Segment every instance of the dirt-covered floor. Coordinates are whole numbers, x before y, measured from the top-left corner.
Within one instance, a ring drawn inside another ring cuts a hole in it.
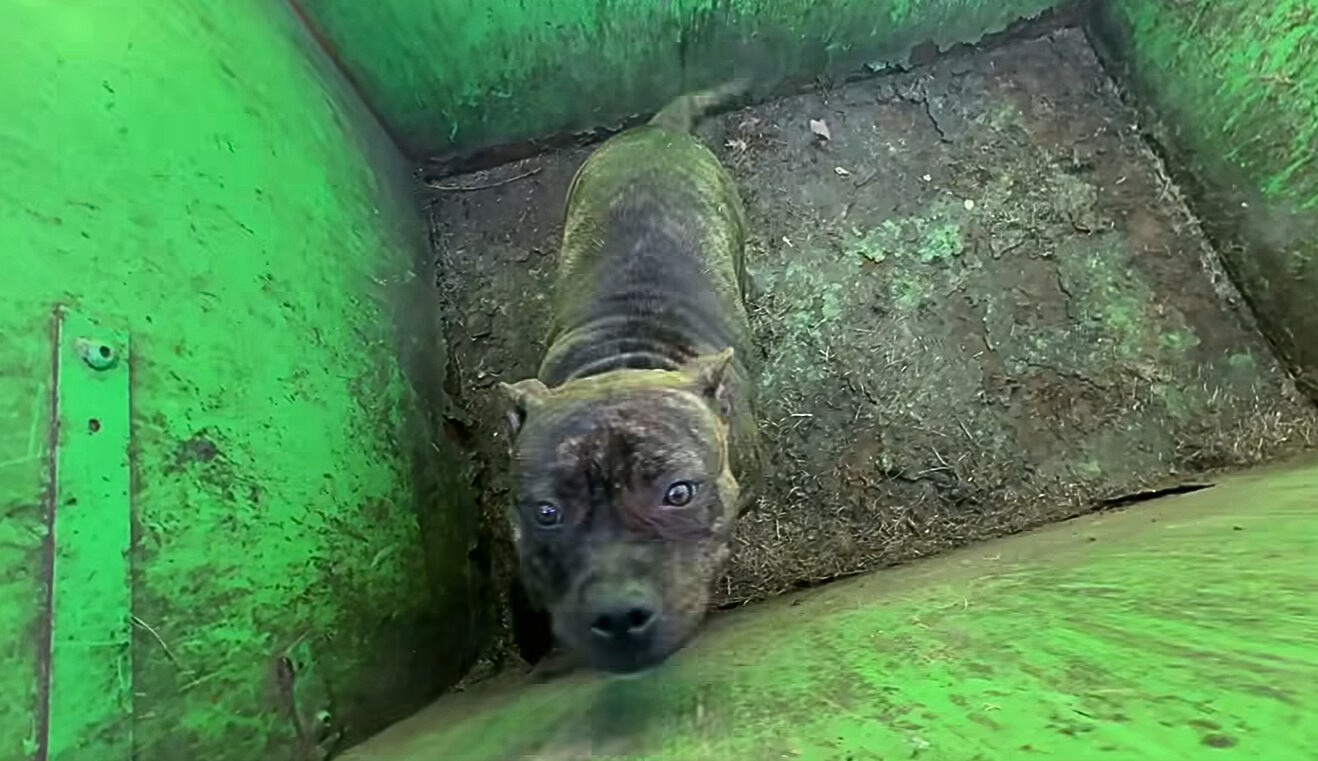
[[[1135,118],[1077,30],[1061,32],[935,63],[927,68],[772,102],[710,119],[699,131],[730,168],[747,201],[752,234],[748,258],[757,285],[752,312],[763,360],[760,417],[773,451],[765,498],[741,525],[737,552],[716,600],[733,605],[809,583],[875,568],[1075,514],[1124,495],[1186,483],[1213,469],[1258,462],[1315,439],[1315,420],[1264,342],[1154,155],[1141,140]],[[482,489],[490,599],[504,599],[512,569],[502,514],[508,496],[501,405],[494,383],[534,375],[544,347],[550,281],[566,185],[588,148],[549,154],[477,174],[445,178],[428,205],[454,369],[454,394],[465,410],[451,425],[473,450],[473,474]]]

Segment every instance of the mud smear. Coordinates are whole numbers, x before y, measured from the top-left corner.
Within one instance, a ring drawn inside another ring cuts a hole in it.
[[[1315,418],[1264,342],[1160,164],[1141,139],[1137,114],[1125,105],[1078,30],[935,62],[927,68],[758,105],[711,120],[698,131],[727,164],[745,195],[753,236],[747,256],[757,284],[752,315],[762,358],[760,417],[773,454],[765,497],[741,526],[736,554],[715,602],[726,607],[1102,508],[1104,498],[1200,480],[1200,474],[1273,459],[1314,441]],[[550,281],[566,186],[588,148],[575,148],[444,181],[427,206],[458,389],[484,470],[483,525],[492,547],[491,574],[512,579],[503,512],[508,497],[507,452],[496,382],[534,375],[544,348]],[[512,656],[511,637],[494,649]],[[498,599],[507,632],[507,599]]]

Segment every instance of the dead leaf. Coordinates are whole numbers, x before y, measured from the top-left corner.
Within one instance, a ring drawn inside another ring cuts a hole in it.
[[[810,132],[824,140],[831,140],[831,133],[825,121],[818,119],[810,119],[809,124]]]

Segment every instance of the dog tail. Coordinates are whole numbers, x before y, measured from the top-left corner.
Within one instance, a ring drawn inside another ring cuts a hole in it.
[[[749,78],[738,78],[709,89],[685,94],[677,97],[656,114],[649,123],[669,130],[681,132],[690,132],[708,112],[721,107],[742,96],[748,91],[751,84]]]

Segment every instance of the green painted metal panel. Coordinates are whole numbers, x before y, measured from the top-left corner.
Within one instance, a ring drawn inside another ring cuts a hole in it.
[[[944,47],[971,41],[1060,4],[1060,0],[579,0],[380,0],[370,3],[347,0],[297,0],[365,98],[408,151],[418,155],[499,143],[606,124],[633,113],[653,111],[682,90],[708,86],[735,73],[753,75],[761,94],[786,81],[906,62],[913,47],[930,41]]]
[[[0,636],[0,759],[34,758],[40,748],[44,556],[50,464],[52,307],[63,303],[75,314],[94,315],[108,335],[131,335],[132,669],[134,759],[146,760],[291,758],[357,738],[411,710],[461,675],[478,639],[468,568],[472,525],[459,456],[435,431],[443,417],[444,346],[433,328],[432,291],[424,247],[400,156],[285,5],[257,0],[144,0],[132,3],[0,3],[0,39],[8,64],[0,69],[1,262],[0,337]],[[51,728],[64,747],[90,742],[62,712]],[[57,671],[55,685],[91,689],[103,674]],[[107,617],[122,601],[105,598],[95,614]],[[77,589],[55,586],[57,609]],[[122,534],[114,533],[103,550],[107,565]]]
[[[54,389],[56,458],[50,495],[49,576],[50,613],[49,676],[47,687],[45,758],[58,761],[131,759],[132,749],[132,691],[131,634],[132,600],[130,560],[132,533],[130,467],[129,343],[125,334],[107,330],[84,315],[61,311],[56,311]]]
[[[344,755],[343,761],[623,758],[641,760],[782,759],[825,761],[1016,759],[1035,758],[1182,761],[1312,758],[1318,735],[1311,707],[1318,703],[1318,595],[1318,465],[1308,464],[1232,477],[1209,490],[1083,518],[719,616],[671,666],[631,680],[599,680],[579,675],[536,686],[512,682],[448,698]]]
[[[44,309],[23,322],[21,334],[6,320],[0,328],[0,463],[0,643],[0,758],[33,758],[46,735],[39,708],[44,704],[45,657],[48,653],[47,608],[47,496],[51,477],[49,439],[52,416],[52,378],[51,309]],[[7,240],[0,256],[6,267],[21,253]],[[0,302],[1,311],[12,297],[6,283]],[[0,220],[8,219],[9,208],[0,205]],[[1,220],[0,229],[9,230]]]
[[[1094,18],[1099,39],[1125,69],[1134,88],[1163,122],[1158,139],[1172,152],[1187,184],[1193,189],[1202,222],[1217,240],[1225,265],[1260,319],[1262,327],[1295,371],[1300,386],[1318,401],[1318,231],[1318,5],[1311,0],[1279,0],[1262,5],[1252,0],[1116,0],[1098,5]]]

